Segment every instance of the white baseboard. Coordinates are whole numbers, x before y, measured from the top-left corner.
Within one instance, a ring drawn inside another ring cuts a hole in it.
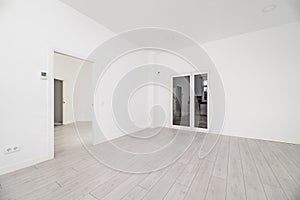
[[[275,142],[290,144],[294,144],[299,145],[300,143],[300,142],[296,141],[292,141],[284,139],[279,139],[269,138],[258,136],[253,136],[245,135],[241,136],[240,134],[229,133],[225,132],[220,133],[214,132],[209,132],[213,134],[218,134],[226,136],[241,138],[249,139],[262,140],[266,141]]]
[[[30,160],[17,164],[10,166],[5,167],[0,169],[0,175],[6,174],[12,172],[28,167],[29,167],[42,162],[53,159],[53,157],[51,156],[47,156],[45,157],[44,157],[36,159]]]

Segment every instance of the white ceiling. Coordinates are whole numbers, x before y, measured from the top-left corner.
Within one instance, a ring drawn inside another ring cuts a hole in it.
[[[300,0],[60,0],[95,20],[109,29],[116,33],[130,29],[140,27],[161,27],[173,29],[185,33],[200,42],[206,42],[220,39],[284,24],[300,20]],[[263,7],[275,4],[277,9],[269,12],[262,12]]]

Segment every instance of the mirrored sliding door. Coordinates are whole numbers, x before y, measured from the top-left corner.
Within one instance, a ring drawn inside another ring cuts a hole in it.
[[[172,121],[173,125],[190,127],[190,81],[190,77],[188,74],[187,76],[183,76],[173,77],[172,80],[173,90],[172,95],[173,93],[172,108]]]

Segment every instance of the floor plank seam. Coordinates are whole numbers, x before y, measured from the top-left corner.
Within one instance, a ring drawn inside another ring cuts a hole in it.
[[[61,189],[63,186],[61,184],[56,181],[55,182]]]
[[[98,200],[101,200],[99,199],[90,192],[91,193],[87,193],[90,195],[94,198]]]
[[[151,190],[149,190],[141,185],[139,184],[141,183],[137,184],[137,186],[138,186],[145,190],[149,192]],[[150,174],[149,173],[149,175],[150,175]],[[146,178],[145,177],[145,179],[146,179]]]

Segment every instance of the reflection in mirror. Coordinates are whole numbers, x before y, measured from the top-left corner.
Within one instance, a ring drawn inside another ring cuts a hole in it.
[[[180,77],[173,77],[173,112],[173,125],[186,126],[190,127],[190,76],[182,76]]]
[[[194,76],[194,83],[195,81],[194,88],[195,93],[194,120],[194,127],[201,128],[208,128],[208,123],[207,119],[208,113],[208,106],[207,108],[208,100],[208,84],[207,74],[198,74]]]

